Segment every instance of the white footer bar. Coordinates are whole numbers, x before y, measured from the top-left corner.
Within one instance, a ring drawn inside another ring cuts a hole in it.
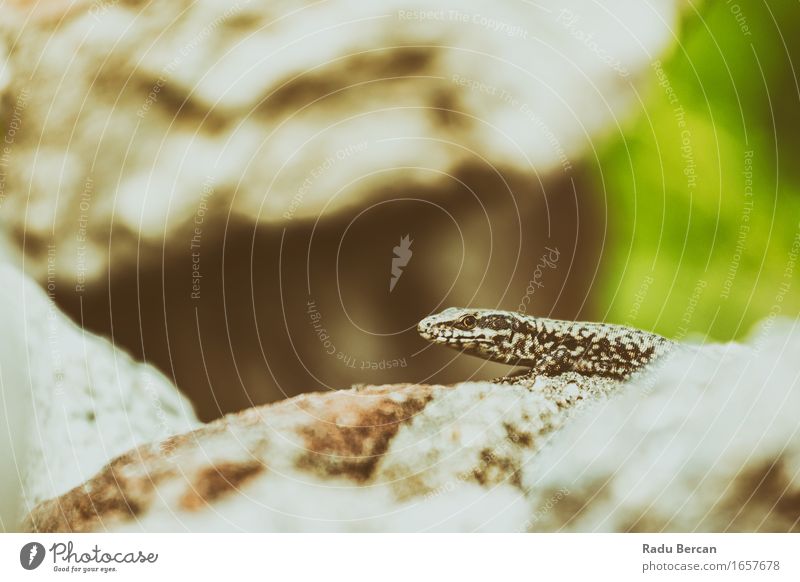
[[[0,539],[0,580],[97,579],[113,580],[184,579],[195,573],[203,580],[252,580],[254,574],[263,580],[390,581],[465,580],[618,580],[740,580],[767,581],[800,580],[800,536],[791,534],[359,534],[51,534],[45,535],[1,534]]]

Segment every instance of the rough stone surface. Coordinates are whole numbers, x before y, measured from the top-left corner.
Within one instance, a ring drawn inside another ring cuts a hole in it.
[[[529,386],[465,383],[452,386],[408,385],[369,386],[342,391],[310,394],[228,416],[194,431],[134,450],[118,458],[82,486],[33,510],[26,527],[41,531],[216,531],[385,531],[389,530],[614,531],[797,531],[800,518],[800,442],[796,417],[800,396],[794,356],[800,348],[800,331],[795,323],[769,319],[748,344],[689,346],[674,351],[649,372],[610,389],[578,386],[572,378],[555,378]]]
[[[0,365],[4,425],[7,421],[14,432],[2,431],[3,485],[10,488],[8,498],[13,500],[2,517],[6,528],[14,529],[15,512],[23,515],[38,503],[57,496],[82,483],[115,457],[136,446],[190,429],[198,423],[191,406],[165,377],[152,367],[134,361],[108,341],[83,331],[57,309],[45,291],[10,265],[0,265],[0,322],[4,337],[0,345]]]

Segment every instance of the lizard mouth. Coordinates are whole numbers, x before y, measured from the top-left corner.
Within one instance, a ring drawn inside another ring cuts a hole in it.
[[[454,347],[466,345],[488,345],[492,344],[492,340],[484,335],[478,335],[478,333],[454,329],[446,325],[442,325],[432,320],[432,318],[427,318],[418,324],[418,333],[425,339],[433,343],[450,345]],[[476,335],[469,335],[473,333]]]
[[[447,335],[432,334],[425,339],[427,339],[435,343],[446,344],[450,344],[457,346],[468,344],[472,344],[489,345],[493,343],[490,339],[483,337],[471,337]]]

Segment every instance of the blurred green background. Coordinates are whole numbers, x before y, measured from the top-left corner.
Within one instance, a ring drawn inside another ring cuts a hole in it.
[[[796,31],[800,18],[800,2],[777,1],[764,3],[707,2],[699,12],[689,8],[680,29],[680,39],[672,54],[662,59],[663,74],[653,66],[639,112],[606,142],[592,171],[595,188],[605,194],[611,237],[603,259],[605,272],[600,301],[601,312],[607,321],[623,322],[674,337],[704,337],[712,341],[745,337],[755,322],[771,315],[800,315],[800,265],[793,265],[800,234],[800,100],[794,65],[800,66],[800,40]],[[751,169],[751,196],[745,190]]]

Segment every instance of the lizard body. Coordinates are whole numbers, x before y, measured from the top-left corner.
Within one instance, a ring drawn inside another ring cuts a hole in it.
[[[527,377],[541,376],[554,377],[566,374],[576,374],[588,378],[600,378],[621,381],[670,350],[676,344],[660,336],[621,325],[557,320],[530,316],[515,312],[483,309],[450,308],[440,313],[423,319],[418,326],[419,333],[431,342],[443,344],[470,354],[504,364],[525,366],[531,369]],[[497,382],[508,382],[526,379],[525,375],[500,378]]]

